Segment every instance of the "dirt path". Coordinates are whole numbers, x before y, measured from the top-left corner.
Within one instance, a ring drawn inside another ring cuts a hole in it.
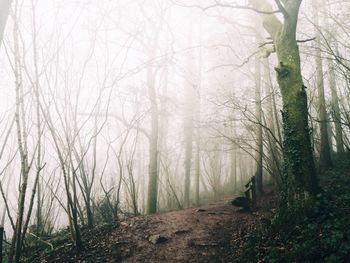
[[[258,212],[251,214],[239,213],[236,208],[229,204],[232,198],[223,200],[214,204],[203,207],[163,213],[142,217],[131,218],[122,222],[119,227],[104,235],[100,236],[91,233],[84,238],[87,239],[85,252],[78,255],[72,250],[58,251],[40,262],[166,262],[234,262],[235,254],[242,243],[242,238],[265,217],[271,216],[271,209],[275,207],[274,197],[270,195],[263,198],[260,202]]]

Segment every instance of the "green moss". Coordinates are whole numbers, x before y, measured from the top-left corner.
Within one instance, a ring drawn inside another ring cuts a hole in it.
[[[277,72],[277,76],[279,80],[279,81],[283,81],[284,79],[289,77],[291,72],[291,69],[282,62],[280,62],[280,66],[279,68],[275,68],[276,72]]]

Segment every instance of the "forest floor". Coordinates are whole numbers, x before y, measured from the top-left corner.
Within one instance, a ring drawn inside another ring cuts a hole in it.
[[[232,197],[198,208],[193,208],[177,211],[167,212],[146,216],[133,217],[121,222],[119,226],[113,229],[103,228],[96,230],[82,232],[85,243],[85,248],[84,252],[78,252],[73,249],[71,244],[65,244],[36,262],[87,262],[186,262],[235,262],[242,247],[247,234],[253,231],[266,219],[273,215],[277,203],[274,194],[267,194],[259,200],[257,212],[251,213],[242,213],[230,204]]]
[[[350,227],[348,227],[350,219],[350,155],[336,157],[333,167],[320,176],[321,190],[309,205],[286,210],[280,207],[276,214],[277,196],[271,193],[265,195],[258,200],[258,209],[253,213],[242,213],[230,204],[233,197],[224,198],[220,201],[202,207],[129,218],[121,222],[118,227],[98,227],[92,230],[83,229],[82,234],[85,247],[85,251],[77,252],[74,248],[66,231],[63,239],[58,242],[48,241],[55,245],[54,250],[46,252],[30,250],[26,262],[39,262],[43,263],[64,262],[98,263],[105,262],[254,262],[349,262],[350,254]]]
[[[310,202],[303,205],[299,203],[295,203],[286,209],[281,206],[275,216],[260,228],[255,231],[250,233],[246,240],[241,258],[242,262],[327,262],[331,263],[350,262],[350,193],[349,189],[350,181],[350,153],[333,156],[333,166],[326,171],[319,175],[320,186],[321,188],[319,192]]]

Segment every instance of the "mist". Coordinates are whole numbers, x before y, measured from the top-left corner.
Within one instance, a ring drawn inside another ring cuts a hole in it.
[[[298,25],[295,34],[288,32],[300,55],[299,65],[292,49],[269,30],[267,17],[272,17],[282,25],[288,24],[289,1],[257,1],[137,0],[77,0],[73,1],[59,0],[1,0],[0,21],[1,42],[0,51],[0,124],[0,225],[4,227],[7,241],[12,244],[12,252],[18,260],[28,234],[40,238],[69,227],[76,248],[84,245],[81,228],[93,229],[101,225],[116,225],[132,217],[202,206],[233,196],[248,196],[247,183],[254,181],[254,195],[260,196],[272,189],[282,189],[288,199],[301,189],[312,196],[316,190],[315,175],[332,166],[333,154],[347,152],[349,148],[349,45],[349,3],[345,1],[301,1],[300,11],[296,15]],[[302,95],[296,98],[291,90],[298,85]],[[287,88],[283,79],[293,76]],[[300,187],[297,178],[304,178]],[[301,71],[300,78],[293,73]],[[291,146],[301,143],[296,149]]]

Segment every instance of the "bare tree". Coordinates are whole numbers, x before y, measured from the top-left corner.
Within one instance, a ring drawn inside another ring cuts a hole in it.
[[[263,136],[263,129],[261,125],[262,121],[261,88],[261,59],[258,54],[255,59],[255,112],[257,125],[256,126],[256,138],[257,142],[256,149],[257,149],[256,153],[257,169],[255,174],[257,182],[256,186],[257,188],[257,193],[261,195],[263,192]]]
[[[325,96],[324,83],[324,77],[323,66],[321,54],[321,40],[318,28],[316,31],[316,55],[315,59],[316,61],[316,73],[318,96],[319,101],[318,106],[319,119],[320,131],[320,152],[319,167],[321,171],[326,169],[332,165],[331,156],[331,152],[327,127],[327,116]],[[314,18],[316,27],[319,27],[319,2],[313,1]]]

